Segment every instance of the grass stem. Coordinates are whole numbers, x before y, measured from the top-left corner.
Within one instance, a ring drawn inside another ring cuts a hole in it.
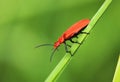
[[[116,70],[114,75],[113,82],[120,82],[120,53],[119,55],[118,61],[117,65]]]
[[[65,68],[69,63],[71,59],[73,56],[72,56],[68,53],[66,53],[64,57],[62,59],[53,70],[45,81],[46,82],[55,82]],[[84,32],[89,33],[94,26],[98,20],[102,15],[107,8],[110,4],[112,1],[113,0],[105,0],[101,7],[100,8],[95,15],[94,15],[89,24],[84,30]],[[71,48],[71,49],[72,54],[76,54],[75,53],[78,49],[80,46],[79,44],[73,44]],[[87,34],[83,34],[79,36],[81,37],[78,38],[78,42],[82,43],[86,38],[87,36]]]

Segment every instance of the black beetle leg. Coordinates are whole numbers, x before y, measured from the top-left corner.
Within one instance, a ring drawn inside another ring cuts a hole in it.
[[[89,34],[91,33],[81,31],[80,33],[83,34]]]
[[[72,56],[71,50],[70,52],[67,47],[67,46],[70,47],[72,46],[69,45],[65,43],[67,42],[64,42],[65,48],[66,53],[70,53],[71,55]]]
[[[73,43],[82,44],[77,41],[74,41],[71,39],[69,40]]]

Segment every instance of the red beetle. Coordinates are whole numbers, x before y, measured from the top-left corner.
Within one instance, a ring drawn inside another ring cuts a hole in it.
[[[63,43],[65,44],[65,48],[66,52],[69,52],[67,48],[68,45],[70,48],[70,45],[66,44],[66,41],[69,40],[73,43],[79,43],[76,41],[77,42],[73,41],[72,42],[72,38],[76,36],[80,33],[82,33],[82,30],[89,24],[90,20],[88,19],[85,19],[81,20],[76,23],[66,30],[58,39],[54,44],[43,44],[35,47],[47,46],[45,45],[50,45],[54,46],[54,50],[51,56],[52,59],[52,56],[58,47]]]

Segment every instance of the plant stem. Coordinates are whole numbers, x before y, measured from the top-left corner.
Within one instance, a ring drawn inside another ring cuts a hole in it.
[[[71,59],[73,56],[72,56],[68,53],[66,53],[64,57],[62,59],[57,65],[54,69],[50,74],[46,80],[44,81],[47,82],[55,82],[65,68],[69,63]],[[110,4],[112,1],[113,0],[105,0],[103,4],[97,12],[93,17],[90,22],[88,26],[84,29],[84,32],[89,33],[94,26],[98,20],[102,15],[107,8]],[[80,46],[79,44],[73,44],[71,48],[71,53],[74,54],[75,54],[75,53]],[[82,35],[78,38],[78,42],[82,43],[86,38],[87,36],[87,34],[80,34]]]
[[[120,82],[120,54],[118,60],[118,61],[115,73],[114,75],[113,82]]]

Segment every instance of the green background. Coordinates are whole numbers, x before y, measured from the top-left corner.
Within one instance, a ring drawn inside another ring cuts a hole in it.
[[[49,60],[50,56],[52,47],[33,48],[37,45],[45,43],[54,43],[63,32],[70,26],[76,22],[82,19],[87,18],[91,19],[92,17],[97,11],[104,1],[102,0],[0,0],[0,82],[44,82],[44,81],[54,68],[64,55],[65,53],[63,44],[55,54],[51,63]],[[113,0],[109,7],[102,16],[93,29],[81,47],[80,47],[68,66],[59,78],[57,82],[110,82],[112,81],[115,69],[117,63],[118,55],[120,51],[120,4],[120,0]]]

